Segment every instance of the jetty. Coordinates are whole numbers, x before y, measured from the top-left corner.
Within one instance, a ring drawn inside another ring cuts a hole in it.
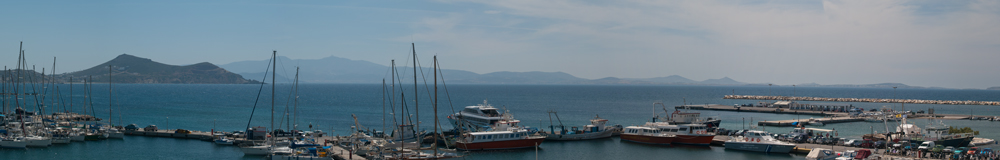
[[[846,116],[849,114],[845,112],[816,111],[810,110],[792,110],[785,108],[756,107],[744,107],[724,105],[714,104],[707,104],[703,105],[689,105],[675,106],[675,109],[684,109],[707,110],[732,111],[739,112],[757,112],[766,113],[789,114],[813,115],[824,116]]]
[[[968,100],[964,101],[950,100],[930,100],[908,99],[893,99],[871,98],[837,98],[815,97],[805,97],[783,96],[774,96],[752,95],[727,95],[722,98],[725,99],[736,99],[759,100],[769,100],[792,101],[823,101],[846,102],[858,102],[881,103],[899,103],[922,104],[935,104],[958,105],[1000,105],[1000,102],[996,101],[974,101]]]
[[[766,121],[759,121],[757,125],[764,126],[797,126],[793,124],[805,124],[811,121],[808,119],[794,119],[792,120],[788,120]],[[825,118],[816,118],[811,120],[814,122],[819,122],[825,124],[841,123],[852,122],[864,121],[864,118],[858,117],[827,117]]]

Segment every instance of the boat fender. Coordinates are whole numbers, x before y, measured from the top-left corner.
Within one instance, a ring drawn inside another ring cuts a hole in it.
[[[744,137],[744,141],[748,141],[748,138]]]
[[[756,139],[756,142],[760,142],[760,139]]]

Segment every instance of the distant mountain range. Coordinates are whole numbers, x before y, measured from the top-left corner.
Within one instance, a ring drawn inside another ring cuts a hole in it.
[[[230,84],[261,83],[242,78],[242,76],[228,71],[213,64],[206,62],[183,66],[169,65],[153,61],[149,59],[126,54],[122,54],[111,60],[85,70],[56,75],[56,79],[64,82],[69,81],[69,77],[74,77],[74,81],[80,82],[84,78],[91,77],[93,82],[107,83],[109,72],[114,83],[168,83],[191,84]]]
[[[91,76],[95,82],[106,83],[110,66],[114,83],[170,83],[193,84],[234,84],[257,83],[265,76],[263,71],[268,68],[269,60],[241,61],[218,66],[205,62],[185,66],[169,65],[126,54],[122,54],[112,60],[84,70],[56,75],[55,78],[58,83],[67,82],[69,77],[74,77],[77,82],[86,77]],[[737,85],[750,86],[769,85],[765,83],[746,83],[737,81],[727,77],[697,81],[677,75],[648,78],[625,78],[609,77],[597,79],[580,78],[563,72],[510,72],[506,71],[481,74],[463,70],[443,69],[439,74],[446,79],[448,84],[577,84],[610,85],[622,84],[631,85]],[[277,82],[282,83],[291,82],[296,73],[296,65],[300,68],[299,77],[301,83],[378,83],[382,80],[391,81],[390,67],[362,60],[353,60],[332,56],[320,59],[290,59],[279,55],[278,60]],[[812,83],[795,85],[803,87],[838,87],[861,88],[939,88],[931,87],[910,86],[900,83],[859,84],[845,84],[823,85]],[[406,62],[397,64],[397,80],[404,83],[413,81],[413,67],[404,67]],[[416,78],[431,80],[434,72],[431,68],[422,67],[416,71],[422,74]],[[21,72],[28,77],[41,77],[41,73],[26,70]],[[1000,90],[1000,87],[990,87],[991,90]],[[6,71],[13,74],[14,70]]]
[[[736,81],[727,77],[700,81],[696,81],[676,75],[651,78],[622,78],[610,77],[598,79],[589,79],[581,78],[562,72],[510,72],[506,71],[481,74],[463,70],[443,69],[441,73],[450,84],[651,84],[706,85],[741,85],[746,83]],[[295,65],[300,68],[299,77],[301,83],[381,83],[382,78],[391,81],[390,68],[387,66],[360,60],[353,60],[332,56],[320,59],[290,59],[279,55],[277,78],[278,82],[290,82],[295,73]],[[222,68],[241,75],[245,78],[259,80],[264,77],[264,70],[268,65],[269,60],[257,60],[255,61],[243,61],[220,65]],[[412,67],[400,67],[407,64],[398,63],[397,66],[398,80],[406,82],[413,80]],[[431,68],[422,67],[416,72],[422,72],[422,76],[417,79],[432,79],[433,73]]]

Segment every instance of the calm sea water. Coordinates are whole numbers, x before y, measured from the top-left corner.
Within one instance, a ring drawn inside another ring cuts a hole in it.
[[[557,111],[564,125],[579,126],[598,115],[614,124],[635,125],[644,123],[652,117],[654,111],[663,115],[663,108],[655,108],[652,103],[661,102],[669,107],[684,104],[738,104],[759,102],[755,100],[726,100],[720,98],[726,94],[872,98],[891,98],[996,101],[1000,100],[1000,91],[976,90],[910,89],[885,89],[729,86],[617,86],[543,85],[449,85],[447,89],[440,87],[438,112],[445,129],[451,129],[444,117],[466,106],[480,104],[485,100],[496,107],[506,108],[525,125],[536,127],[549,125],[547,110]],[[208,131],[213,129],[227,131],[241,130],[249,126],[271,126],[272,101],[270,86],[265,86],[261,92],[255,108],[259,85],[186,85],[164,84],[115,84],[112,102],[116,106],[112,112],[114,123],[145,125],[154,124],[162,128],[177,128]],[[656,146],[621,142],[616,138],[589,141],[544,142],[537,152],[533,149],[481,152],[472,152],[466,159],[543,159],[660,159],[673,158],[696,159],[800,159],[805,155],[785,154],[765,154],[725,150],[721,147],[685,146]],[[0,157],[15,159],[50,159],[71,157],[78,159],[259,159],[262,157],[244,157],[236,147],[218,146],[205,141],[129,136],[122,140],[94,141],[23,150],[0,149]],[[300,84],[298,112],[299,129],[307,129],[311,123],[313,130],[321,130],[336,135],[346,135],[355,124],[351,116],[356,115],[361,126],[370,129],[382,130],[383,124],[392,125],[393,117],[388,115],[383,123],[383,92],[380,84]],[[399,110],[399,104],[405,102],[412,115],[419,114],[420,128],[431,130],[433,126],[433,112],[429,92],[422,84],[418,91],[419,105],[415,104],[413,86],[404,86],[396,94],[405,93],[406,100],[396,97],[397,108],[386,103],[385,110]],[[704,111],[699,111],[704,116],[723,118],[722,128],[739,129],[759,120],[780,120],[811,117],[786,114]],[[938,113],[1000,116],[1000,106],[938,105],[906,104],[906,110],[926,110],[933,107]],[[818,128],[836,129],[842,137],[856,137],[874,131],[884,132],[886,125],[881,123],[856,122],[826,125]],[[291,86],[279,84],[276,93],[273,124],[286,129],[289,120],[285,120],[286,106],[292,107]],[[66,109],[82,113],[83,98],[82,85],[75,85],[72,95],[68,85],[60,85],[64,103],[46,108],[47,112]],[[958,127],[971,127],[982,132],[980,137],[1000,139],[1000,122],[960,120],[946,120],[946,124]],[[95,108],[86,110],[101,118],[108,118],[109,97],[107,84],[96,84],[92,93]],[[849,103],[862,108],[901,107],[897,104],[870,103]],[[778,133],[790,131],[788,127],[769,127],[760,129]],[[928,120],[911,120],[922,127]],[[71,94],[73,98],[72,108],[69,103]],[[806,103],[832,103],[828,102],[801,102]],[[252,110],[254,118],[250,120]]]

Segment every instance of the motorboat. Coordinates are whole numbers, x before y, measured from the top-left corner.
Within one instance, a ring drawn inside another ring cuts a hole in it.
[[[745,132],[742,135],[734,137],[729,140],[725,142],[726,149],[740,150],[749,151],[771,153],[787,153],[795,148],[795,144],[790,143],[786,142],[780,141],[772,137],[771,134],[763,131],[753,130]]]
[[[459,112],[453,114],[448,116],[447,118],[454,127],[454,128],[459,129],[466,131],[484,131],[488,130],[496,123],[502,119],[501,114],[496,107],[495,108],[489,104],[484,99],[483,103],[475,106],[468,106]]]

